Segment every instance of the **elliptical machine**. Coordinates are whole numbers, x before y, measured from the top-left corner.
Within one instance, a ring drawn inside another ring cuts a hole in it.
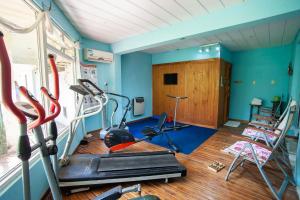
[[[113,118],[118,108],[118,104],[117,100],[113,98],[109,98],[108,95],[111,95],[123,98],[125,98],[127,101],[123,115],[121,120],[117,127],[113,127],[103,128],[102,129],[100,133],[100,138],[105,140],[104,141],[105,145],[109,148],[113,146],[115,146],[115,144],[119,144],[117,150],[125,148],[125,146],[123,148],[122,145],[128,146],[129,143],[136,143],[134,136],[129,132],[128,128],[126,128],[126,116],[128,112],[130,109],[130,99],[126,96],[113,93],[110,92],[106,93],[102,92],[106,96],[101,98],[97,97],[100,91],[103,91],[90,81],[88,80],[84,80],[78,79],[79,84],[79,88],[80,86],[86,92],[81,92],[83,96],[88,94],[94,97],[94,98],[98,98],[97,101],[104,106],[110,101],[108,100],[114,101],[116,106],[115,107],[112,114],[111,121],[113,121]],[[67,153],[70,149],[66,147],[64,152],[63,157],[67,158]],[[101,107],[102,111],[102,125],[106,124],[103,115],[103,110]],[[72,141],[73,137],[69,136],[70,140],[68,138],[68,144],[70,145]],[[98,94],[91,90],[91,88],[94,88],[94,90],[98,90]],[[89,116],[97,114],[94,112],[89,114]],[[111,153],[115,150],[111,149],[108,151]],[[87,116],[82,116],[81,119],[83,119]],[[72,133],[73,136],[76,133]],[[80,91],[75,91],[78,92]]]
[[[103,109],[102,114],[102,129],[100,132],[100,139],[104,139],[107,133],[108,133],[112,130],[118,130],[116,129],[124,130],[124,129],[128,131],[128,128],[126,124],[126,118],[128,111],[130,111],[131,108],[130,103],[130,99],[126,96],[110,92],[106,92],[107,95],[109,95],[122,98],[126,100],[127,102],[125,106],[123,114],[119,124],[115,125],[113,123],[114,117],[117,110],[119,106],[118,101],[114,98],[109,98],[108,101],[110,101],[114,102],[115,106],[111,116],[110,122],[111,124],[108,128],[105,119],[106,121],[106,112],[105,108]]]
[[[45,111],[41,104],[37,100],[26,88],[22,86],[19,88],[20,92],[28,102],[20,102],[16,103],[12,101],[11,80],[11,66],[4,42],[2,32],[0,32],[0,57],[1,67],[0,71],[1,79],[1,95],[3,104],[18,120],[20,127],[19,146],[17,150],[18,157],[22,160],[22,172],[23,194],[23,200],[31,200],[29,161],[32,151],[38,149],[48,182],[54,199],[57,200],[61,200],[62,196],[58,184],[51,162],[50,156],[56,155],[57,149],[55,142],[51,144],[47,144],[47,142],[57,140],[52,134],[45,138],[42,131],[41,125],[47,122],[52,121],[57,117],[60,112],[60,106],[56,99],[50,94],[48,92],[46,88],[42,87],[41,91],[50,102],[53,107],[53,111],[50,115],[46,116]],[[34,135],[38,143],[31,147],[27,132],[29,130],[33,130]],[[27,125],[27,117],[31,118],[33,121]]]

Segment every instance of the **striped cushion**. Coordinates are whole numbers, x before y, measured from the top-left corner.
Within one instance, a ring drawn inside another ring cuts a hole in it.
[[[267,149],[264,148],[255,144],[251,144],[254,150],[256,156],[258,160],[261,165],[264,165],[269,158],[272,152]],[[224,152],[236,155],[243,149],[244,145],[249,143],[250,142],[242,141],[237,141],[232,145],[223,150],[225,151]],[[240,154],[246,159],[252,162],[255,162],[254,159],[253,155],[249,147],[247,146],[243,152]]]
[[[264,133],[261,132],[253,129],[251,128],[245,128],[242,134],[242,135],[253,138],[258,138],[260,140],[265,140],[264,134]],[[265,134],[267,136],[268,142],[273,144],[278,137],[270,134]]]

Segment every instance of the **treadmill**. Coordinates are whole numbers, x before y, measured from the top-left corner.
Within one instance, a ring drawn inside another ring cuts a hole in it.
[[[60,161],[61,166],[57,175],[58,177],[60,187],[68,189],[72,192],[71,188],[80,188],[80,191],[87,189],[94,186],[103,184],[140,181],[161,179],[168,183],[168,179],[182,177],[186,176],[186,168],[177,161],[174,152],[170,151],[143,152],[133,153],[92,154],[81,154],[69,155],[69,149],[76,131],[76,128],[79,122],[77,121],[84,119],[85,117],[94,115],[99,113],[108,101],[108,96],[90,80],[84,79],[78,79],[79,85],[74,85],[69,88],[81,95],[81,100],[87,95],[90,95],[98,101],[99,105],[84,110],[81,115],[78,111],[76,119],[71,121],[76,125],[70,125],[70,130],[68,140],[64,152]]]

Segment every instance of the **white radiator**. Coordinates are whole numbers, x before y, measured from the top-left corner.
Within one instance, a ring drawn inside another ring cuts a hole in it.
[[[136,116],[144,114],[144,97],[135,97],[133,100],[133,115]]]

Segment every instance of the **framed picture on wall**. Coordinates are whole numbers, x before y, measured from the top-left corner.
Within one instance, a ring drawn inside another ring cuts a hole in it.
[[[96,65],[94,64],[85,64],[81,63],[80,66],[81,66],[80,68],[81,72],[81,76],[83,79],[87,79],[91,81],[95,84],[98,85],[98,78],[97,74]],[[83,109],[84,109],[97,105],[98,103],[94,98],[90,96],[86,96],[83,103]]]

